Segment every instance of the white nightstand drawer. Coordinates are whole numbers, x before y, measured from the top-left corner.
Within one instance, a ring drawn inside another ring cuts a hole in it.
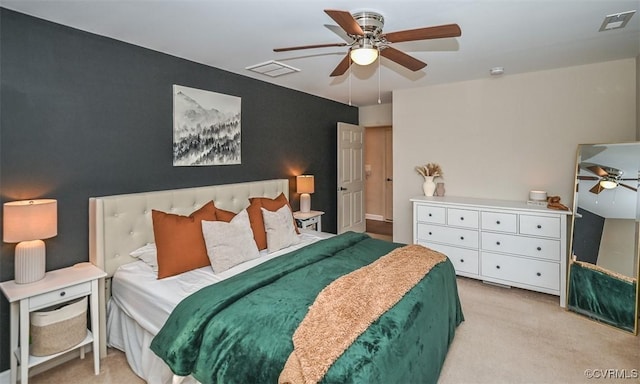
[[[494,212],[482,212],[481,221],[483,230],[497,231],[516,234],[517,230],[517,215],[515,214]]]
[[[482,232],[482,249],[486,250],[520,255],[546,259],[553,261],[560,261],[560,241],[558,240],[528,237],[505,234]]]
[[[417,221],[422,222],[441,224],[445,224],[446,214],[445,208],[441,207],[437,207],[422,205],[418,205],[416,209]]]
[[[75,285],[59,289],[38,295],[31,297],[29,301],[29,308],[32,310],[48,306],[54,305],[61,302],[68,301],[73,298],[91,294],[91,282],[86,282]]]
[[[511,282],[525,284],[559,291],[560,287],[560,267],[558,263],[534,260],[482,252],[482,275],[485,276]]]
[[[450,245],[459,246],[478,249],[478,231],[463,229],[425,224],[418,224],[418,239],[423,241],[444,243]]]
[[[523,234],[551,237],[560,238],[561,231],[560,230],[560,219],[556,217],[552,217],[528,215],[520,215],[520,233]]]

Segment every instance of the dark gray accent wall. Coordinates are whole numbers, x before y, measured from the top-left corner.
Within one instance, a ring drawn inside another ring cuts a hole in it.
[[[88,260],[88,198],[96,196],[278,178],[291,178],[300,173],[314,174],[316,182],[311,207],[327,212],[323,219],[323,230],[336,232],[336,124],[340,121],[358,124],[358,112],[356,108],[157,52],[77,30],[0,8],[0,202],[33,198],[54,198],[58,200],[58,236],[47,241],[47,271]],[[172,88],[175,84],[242,97],[242,165],[197,167],[172,167]],[[9,368],[8,337],[9,333],[8,302],[2,297],[0,307],[0,372]],[[0,251],[0,282],[13,279],[15,244],[2,244]],[[292,192],[291,201],[295,210],[298,206],[298,195]]]
[[[575,217],[573,240],[573,247],[572,254],[577,256],[577,260],[587,262],[596,265],[605,221],[605,218],[579,207],[576,212],[582,217]]]

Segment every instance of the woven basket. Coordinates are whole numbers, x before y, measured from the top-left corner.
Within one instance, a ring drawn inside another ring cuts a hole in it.
[[[45,356],[55,354],[66,350],[80,343],[87,336],[87,297],[66,303],[62,306],[54,307],[30,313],[30,328],[31,342],[30,353],[34,356]]]

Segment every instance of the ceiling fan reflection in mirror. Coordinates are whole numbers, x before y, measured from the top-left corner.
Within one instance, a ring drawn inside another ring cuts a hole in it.
[[[348,70],[352,62],[361,65],[368,65],[376,61],[379,55],[399,64],[404,67],[414,72],[426,67],[426,63],[390,46],[393,43],[432,39],[455,37],[461,36],[461,28],[456,24],[450,24],[399,31],[388,33],[383,33],[384,19],[380,13],[369,11],[356,12],[352,14],[346,11],[334,10],[325,10],[326,14],[330,16],[347,34],[347,42],[339,43],[317,44],[273,49],[275,53],[295,50],[349,46],[349,51],[329,76],[340,76]]]
[[[613,189],[619,186],[624,187],[637,193],[637,188],[621,182],[624,181],[638,181],[638,178],[622,178],[624,171],[611,167],[604,166],[592,163],[581,163],[580,168],[588,171],[597,176],[590,176],[578,175],[578,180],[593,180],[597,182],[589,191],[595,194],[598,194],[607,189]]]

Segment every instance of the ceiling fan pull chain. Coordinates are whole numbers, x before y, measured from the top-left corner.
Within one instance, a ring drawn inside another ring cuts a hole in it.
[[[377,58],[378,62],[378,101],[377,99],[378,104],[381,104],[381,99],[380,95],[381,91],[381,61],[379,53]]]
[[[352,95],[351,88],[352,67],[351,59],[349,55],[349,77],[348,81],[349,97],[349,106],[353,105],[352,104],[351,99]]]

